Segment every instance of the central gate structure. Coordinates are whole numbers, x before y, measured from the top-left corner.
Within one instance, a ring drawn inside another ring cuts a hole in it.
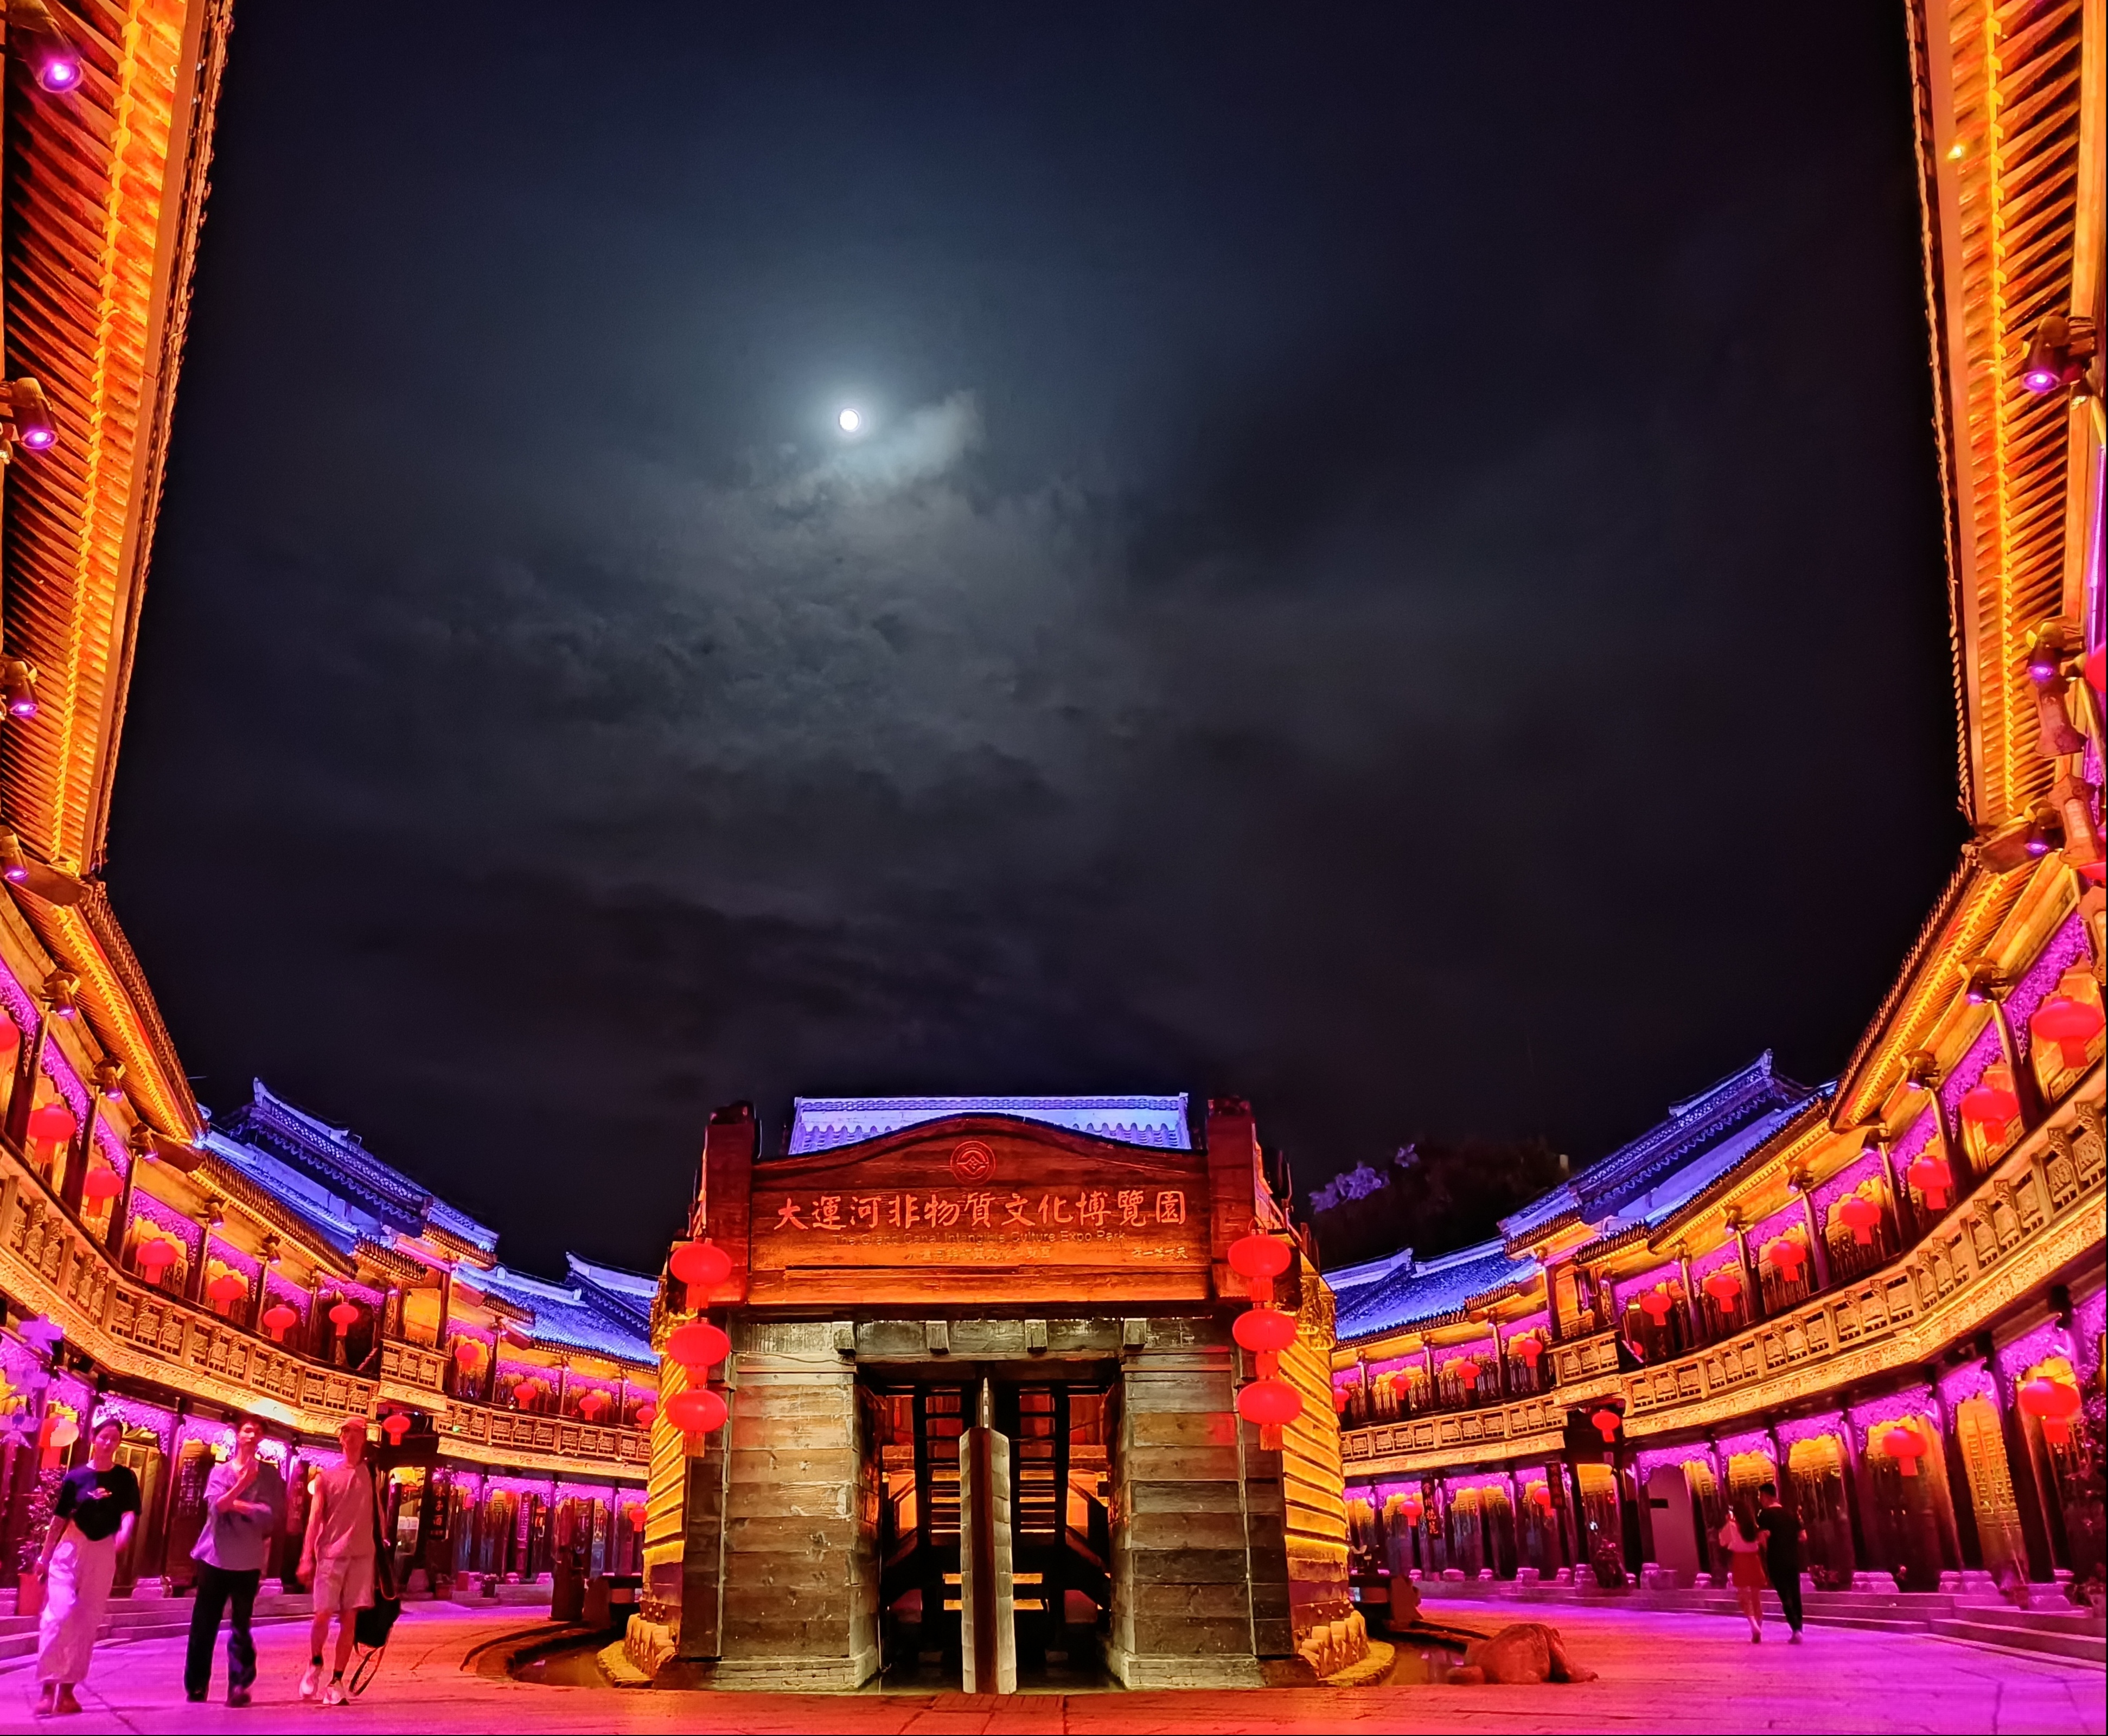
[[[1250,1108],[1238,1099],[1211,1103],[1196,1143],[1182,1098],[798,1100],[783,1152],[761,1157],[751,1107],[735,1104],[711,1116],[690,1230],[729,1256],[730,1274],[699,1295],[669,1278],[654,1324],[657,1337],[699,1315],[723,1324],[732,1344],[722,1377],[731,1423],[707,1435],[682,1435],[662,1411],[655,1445],[643,1603],[629,1649],[662,1680],[761,1687],[855,1688],[884,1668],[949,1671],[998,1688],[993,1653],[974,1671],[975,1592],[1026,1674],[1049,1662],[1095,1662],[1127,1686],[1242,1685],[1313,1680],[1313,1657],[1336,1662],[1363,1645],[1349,1603],[1342,1477],[1329,1382],[1332,1299],[1267,1177]],[[1274,1301],[1299,1323],[1278,1369],[1306,1398],[1300,1419],[1263,1431],[1239,1419],[1236,1390],[1255,1370],[1231,1332],[1249,1296],[1227,1264],[1229,1244],[1257,1228],[1292,1246]],[[969,1431],[984,1415],[998,1454],[976,1460]],[[976,1507],[975,1463],[989,1465],[988,1499]],[[664,1391],[669,1403],[685,1377],[669,1362]],[[976,1517],[994,1528],[975,1551]]]

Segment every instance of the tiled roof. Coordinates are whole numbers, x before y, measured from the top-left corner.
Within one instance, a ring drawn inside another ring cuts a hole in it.
[[[1337,1296],[1337,1335],[1342,1340],[1395,1330],[1414,1323],[1432,1321],[1461,1310],[1471,1300],[1511,1282],[1527,1282],[1541,1270],[1534,1259],[1511,1257],[1501,1241],[1494,1239],[1421,1264],[1407,1260],[1386,1276]]]
[[[586,1286],[566,1287],[516,1272],[500,1265],[475,1272],[471,1280],[475,1288],[493,1292],[533,1311],[532,1336],[536,1341],[583,1350],[613,1359],[645,1364],[656,1364],[647,1332],[613,1316],[613,1310],[597,1305],[593,1292]]]
[[[833,1149],[924,1123],[962,1116],[1011,1116],[1122,1143],[1182,1151],[1191,1149],[1186,1093],[1171,1096],[1067,1097],[941,1097],[876,1098],[795,1098],[788,1152],[794,1156]]]
[[[1813,1096],[1812,1089],[1775,1073],[1768,1049],[1753,1063],[1693,1098],[1670,1106],[1668,1118],[1502,1221],[1500,1226],[1511,1244],[1523,1242],[1570,1215],[1595,1223],[1626,1215],[1635,1202],[1672,1186],[1680,1167],[1703,1159],[1723,1142],[1734,1140],[1754,1122],[1780,1120]]]

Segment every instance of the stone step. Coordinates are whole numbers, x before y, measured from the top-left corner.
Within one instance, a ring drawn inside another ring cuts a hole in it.
[[[2097,1666],[2108,1665],[2108,1637],[2088,1633],[1957,1618],[1939,1618],[1929,1624],[1932,1632],[1944,1638],[1966,1641],[2004,1651],[2064,1657]],[[2029,1612],[2012,1611],[2016,1616]]]
[[[1957,1604],[1956,1618],[1979,1624],[2097,1636],[2108,1637],[2108,1619],[2092,1611],[2071,1606],[2021,1608],[2004,1603]]]

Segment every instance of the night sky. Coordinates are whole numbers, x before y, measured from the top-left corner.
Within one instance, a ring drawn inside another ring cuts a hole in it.
[[[257,1075],[500,1228],[513,1261],[552,1269],[564,1250],[655,1267],[685,1201],[708,1108],[750,1097],[777,1136],[791,1093],[1160,1091],[1247,1094],[1304,1188],[1413,1138],[1545,1134],[1584,1161],[1767,1047],[1811,1082],[1842,1066],[1961,841],[1902,5],[1689,7],[758,6],[372,7],[251,2],[237,13],[169,481],[118,787],[110,881],[202,1100],[225,1113]]]

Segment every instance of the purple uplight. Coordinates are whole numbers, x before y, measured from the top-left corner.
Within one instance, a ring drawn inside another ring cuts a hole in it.
[[[77,58],[65,53],[51,53],[43,57],[36,67],[35,76],[39,85],[47,92],[60,93],[71,90],[79,83],[81,75],[80,65]]]
[[[39,450],[50,447],[55,441],[55,431],[47,426],[33,426],[25,430],[21,436],[21,444],[29,448]]]
[[[38,715],[38,706],[34,697],[25,695],[12,700],[8,706],[9,713],[16,718],[25,719],[33,719]]]
[[[2038,829],[2030,831],[2025,842],[2025,849],[2028,854],[2034,857],[2040,857],[2048,854],[2051,847],[2050,840]]]
[[[2025,388],[2033,393],[2041,395],[2055,390],[2062,382],[2061,372],[2045,366],[2039,366],[2026,370],[2022,376],[2022,383]]]
[[[27,879],[29,872],[26,864],[19,863],[7,866],[4,871],[4,878],[9,882],[19,883]]]

